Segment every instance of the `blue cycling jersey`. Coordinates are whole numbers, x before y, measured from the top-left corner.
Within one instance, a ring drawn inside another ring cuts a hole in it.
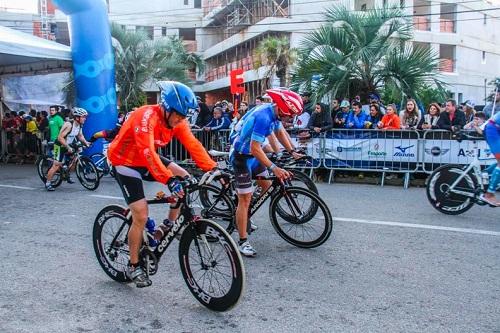
[[[262,144],[271,133],[281,128],[281,123],[276,116],[272,104],[263,104],[256,107],[244,115],[235,127],[232,134],[233,140],[232,144],[235,151],[241,154],[250,155],[250,145],[252,140]]]

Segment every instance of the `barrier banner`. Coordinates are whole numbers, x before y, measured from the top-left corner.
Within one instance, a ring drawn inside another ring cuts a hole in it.
[[[455,140],[424,140],[424,145],[423,162],[426,163],[449,164],[469,164],[474,160],[475,152],[472,141],[465,141],[459,142]],[[490,151],[486,141],[482,140],[477,142],[479,150],[479,159],[481,160],[481,164],[485,165],[490,164],[494,158]]]

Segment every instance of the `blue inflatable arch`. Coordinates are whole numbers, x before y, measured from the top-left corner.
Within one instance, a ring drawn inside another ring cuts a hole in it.
[[[105,129],[111,129],[115,127],[117,115],[114,64],[114,56],[105,0],[54,0],[54,4],[64,13],[68,16],[73,65],[77,99],[77,105],[84,108],[89,112],[89,116],[84,126],[84,134],[87,139],[95,132]],[[98,150],[97,147],[91,150]]]

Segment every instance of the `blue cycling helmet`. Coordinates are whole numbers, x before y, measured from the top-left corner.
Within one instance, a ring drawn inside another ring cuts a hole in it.
[[[187,116],[189,109],[194,109],[198,107],[198,103],[196,97],[194,93],[190,88],[183,84],[179,82],[173,81],[158,81],[157,84],[160,90],[161,94],[161,100],[160,102],[167,112],[170,112],[174,111],[180,114],[180,115]]]

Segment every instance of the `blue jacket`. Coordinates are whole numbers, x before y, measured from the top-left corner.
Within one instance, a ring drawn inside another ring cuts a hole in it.
[[[355,117],[354,111],[351,111],[348,116],[346,122],[346,128],[361,129],[363,130],[365,121],[367,121],[367,116],[362,110],[357,117],[356,115]],[[353,123],[353,126],[350,126],[351,123]]]
[[[212,130],[228,129],[231,123],[229,119],[230,118],[222,117],[218,119],[211,119],[211,121],[204,127],[208,127]]]

